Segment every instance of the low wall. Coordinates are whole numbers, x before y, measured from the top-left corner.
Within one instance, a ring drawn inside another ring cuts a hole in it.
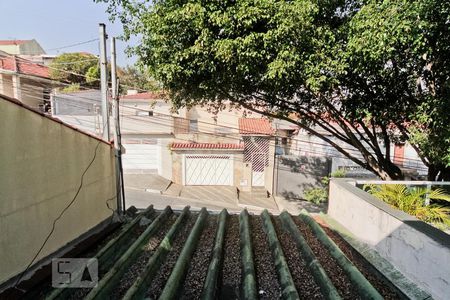
[[[81,184],[81,190],[73,203],[56,223],[55,230],[34,262],[36,262],[59,249],[111,216],[112,212],[107,206],[107,201],[112,210],[116,208],[115,174],[114,153],[111,145],[75,130],[18,104],[11,99],[0,96],[0,254],[0,283],[22,272],[31,261],[52,229],[53,222],[74,198]],[[93,162],[82,179],[83,173],[91,162]]]
[[[330,188],[328,215],[340,223],[359,239],[373,247],[383,257],[392,263],[396,268],[420,287],[427,291],[436,299],[447,299],[450,291],[450,236],[439,230],[401,211],[392,208],[388,205],[353,185],[347,179],[331,179]]]

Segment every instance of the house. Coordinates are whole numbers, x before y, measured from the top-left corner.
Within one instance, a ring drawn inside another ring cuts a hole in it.
[[[185,133],[180,132],[175,134],[175,140],[171,147],[173,160],[173,182],[185,185],[224,185],[235,186],[244,191],[249,191],[253,188],[262,188],[271,193],[272,189],[274,154],[274,144],[273,131],[269,121],[257,115],[250,118],[242,118],[242,111],[225,109],[217,114],[212,113],[205,107],[196,106],[188,111],[185,126]]]
[[[125,152],[123,159],[124,172],[131,174],[156,173],[180,185],[223,185],[236,186],[243,190],[250,190],[255,187],[263,188],[272,193],[274,145],[273,130],[268,120],[255,115],[250,118],[242,118],[243,112],[236,110],[227,110],[214,114],[207,107],[196,106],[189,109],[181,109],[176,112],[172,111],[172,106],[159,93],[138,93],[131,91],[120,98],[120,111],[122,142]],[[64,94],[58,93],[52,96],[52,112],[54,116],[72,125],[100,136],[101,117],[100,108],[100,91],[80,91],[75,93]]]
[[[61,85],[51,80],[48,67],[19,57],[15,55],[11,55],[0,50],[0,93],[13,98],[19,99],[25,104],[35,109],[39,109],[43,112],[49,112],[50,104],[50,95],[53,88]]]
[[[158,174],[168,179],[172,177],[172,171],[169,146],[173,138],[173,117],[164,113],[169,111],[168,106],[157,93],[140,93],[142,94],[126,95],[120,98],[121,139],[124,153],[122,157],[124,173],[131,174]],[[52,96],[52,116],[80,129],[98,136],[102,136],[101,95],[100,90],[83,90],[70,93],[55,92]],[[113,122],[111,117],[110,122],[111,139],[113,130]]]
[[[282,142],[278,144],[280,149],[277,154],[289,154],[301,157],[323,157],[331,159],[331,172],[341,169],[346,171],[347,175],[351,177],[374,177],[375,175],[370,172],[349,159],[339,152],[331,145],[320,138],[311,134],[295,125],[286,121],[277,122],[283,124],[276,129],[277,136]],[[423,163],[414,148],[408,143],[397,142],[390,144],[390,157],[393,162],[403,170],[406,176],[419,177],[427,175],[427,168]],[[358,156],[358,150],[340,140],[318,126],[313,129],[315,130],[354,155]],[[384,144],[380,141],[380,148],[383,154],[386,151]]]
[[[9,54],[16,55],[46,55],[45,51],[35,39],[30,40],[0,40],[0,50]]]

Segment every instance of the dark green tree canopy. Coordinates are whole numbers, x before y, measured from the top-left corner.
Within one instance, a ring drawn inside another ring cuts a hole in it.
[[[450,150],[449,113],[449,52],[450,2],[434,0],[337,1],[317,0],[277,1],[273,0],[205,1],[162,0],[153,2],[120,0],[103,0],[110,3],[108,12],[122,21],[126,38],[134,34],[140,38],[140,44],[131,50],[169,92],[173,102],[177,107],[204,104],[220,105],[223,101],[229,100],[248,109],[273,117],[289,120],[334,146],[339,152],[383,178],[402,178],[402,171],[390,160],[389,146],[395,139],[410,142],[430,170],[430,178],[445,178],[450,175],[448,155]],[[333,135],[340,144],[317,132],[317,127]],[[346,147],[357,149],[357,155]],[[298,117],[294,119],[287,117],[294,114]],[[383,151],[381,145],[386,146],[387,152]]]
[[[86,53],[64,53],[55,58],[50,65],[50,76],[52,79],[82,86],[97,87],[99,86],[99,74],[98,57],[92,54]]]

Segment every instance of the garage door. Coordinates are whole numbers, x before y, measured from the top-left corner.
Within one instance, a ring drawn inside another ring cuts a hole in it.
[[[122,157],[123,164],[123,168],[125,173],[158,173],[160,162],[160,148],[156,140],[152,139],[138,139],[132,140],[128,139],[124,141],[123,146],[125,149],[125,153]]]
[[[233,160],[231,159],[231,155],[187,155],[185,158],[185,185],[233,185]]]

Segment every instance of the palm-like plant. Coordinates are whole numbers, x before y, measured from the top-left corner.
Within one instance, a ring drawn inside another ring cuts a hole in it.
[[[387,203],[396,208],[416,217],[421,220],[429,223],[433,223],[439,226],[440,225],[450,226],[450,208],[439,204],[434,204],[426,205],[425,200],[428,194],[429,200],[440,200],[450,202],[450,195],[446,194],[442,189],[429,190],[426,188],[413,187],[415,188],[408,188],[404,185],[400,184],[388,184],[378,185],[370,184],[364,186],[364,190],[368,192],[377,198]]]

